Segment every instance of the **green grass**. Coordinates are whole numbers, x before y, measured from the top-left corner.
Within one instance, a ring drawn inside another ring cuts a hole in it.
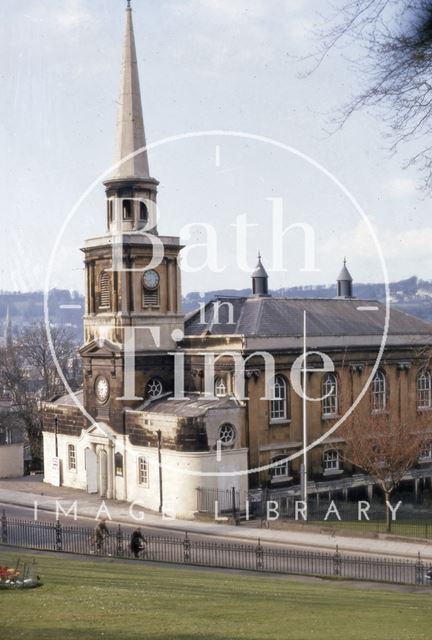
[[[305,582],[284,577],[199,570],[110,561],[82,560],[36,555],[44,585],[34,590],[0,591],[0,639],[87,640],[97,638],[108,640],[140,639],[177,640],[197,639],[214,640],[246,639],[251,640],[308,640],[315,638],[322,640],[409,640],[428,639],[431,635],[430,611],[432,591],[419,590],[410,594],[408,588],[391,589],[383,586],[355,588],[346,584],[309,579]],[[0,554],[0,564],[13,563],[17,556],[9,551]]]

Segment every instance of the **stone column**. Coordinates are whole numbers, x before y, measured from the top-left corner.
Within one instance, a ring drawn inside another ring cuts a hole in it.
[[[96,298],[95,285],[95,261],[91,259],[89,270],[90,277],[89,288],[89,314],[95,314],[96,310],[96,303],[95,296]]]

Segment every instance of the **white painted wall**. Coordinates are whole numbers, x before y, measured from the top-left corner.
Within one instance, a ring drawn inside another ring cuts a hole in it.
[[[79,438],[62,434],[58,434],[58,455],[60,459],[61,475],[61,484],[64,486],[86,490],[87,486],[84,455],[84,447],[79,446]],[[51,483],[51,461],[55,454],[55,436],[53,433],[43,432],[44,468],[44,482]],[[68,444],[75,445],[77,453],[77,467],[76,471],[68,469]]]
[[[247,469],[247,449],[236,449],[222,452],[222,461],[218,462],[214,452],[179,452],[162,449],[162,469],[163,503],[164,511],[178,517],[191,518],[197,509],[197,487],[214,488],[225,490],[234,487],[241,492],[242,501],[241,508],[244,508],[244,495],[248,485],[248,475],[203,475],[214,473],[218,474],[235,472],[241,469]],[[131,445],[128,450],[128,457],[127,472],[128,498],[130,502],[137,501],[144,507],[157,511],[159,507],[160,494],[159,489],[159,471],[157,449],[136,447]],[[138,459],[141,455],[149,460],[149,482],[147,487],[138,485]]]
[[[24,474],[24,447],[22,443],[6,445],[0,445],[0,478],[5,478],[22,477]]]
[[[228,489],[234,487],[241,492],[242,501],[247,488],[248,480],[247,474],[222,476],[202,475],[208,473],[232,473],[247,469],[247,449],[235,449],[223,451],[221,460],[217,461],[215,452],[179,452],[162,449],[163,506],[166,513],[174,514],[178,517],[191,518],[197,509],[197,487]],[[142,508],[158,511],[160,498],[159,487],[159,470],[157,448],[139,447],[130,444],[129,439],[119,435],[112,447],[107,438],[108,464],[112,465],[114,499],[138,502]],[[61,462],[61,482],[63,486],[86,490],[87,482],[85,466],[85,448],[90,445],[91,436],[84,435],[79,438],[58,434],[58,451]],[[51,484],[51,460],[55,453],[55,443],[54,434],[44,432],[44,481]],[[147,458],[149,465],[149,481],[147,486],[138,484],[138,460],[141,457]],[[75,444],[77,453],[77,471],[68,469],[68,444]],[[114,476],[114,454],[117,451],[123,454],[123,476]]]

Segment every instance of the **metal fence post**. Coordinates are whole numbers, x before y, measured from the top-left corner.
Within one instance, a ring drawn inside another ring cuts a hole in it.
[[[341,572],[342,558],[339,552],[338,545],[336,545],[336,551],[333,557],[333,574],[336,576],[340,576]]]
[[[423,562],[422,563],[420,552],[418,552],[418,557],[415,566],[415,583],[418,584],[423,584],[424,582],[424,576],[425,568]]]
[[[191,542],[188,537],[188,533],[186,531],[185,533],[185,538],[183,542],[184,556],[184,562],[188,562],[190,561],[191,543]]]
[[[2,544],[7,544],[8,537],[7,532],[7,520],[6,513],[5,509],[2,510],[1,525],[1,540]]]
[[[122,541],[123,543],[123,540],[120,523],[118,526],[116,537],[116,556],[120,556],[124,555],[123,546]]]
[[[56,521],[55,532],[55,537],[56,535],[55,544],[55,550],[58,551],[62,551],[63,549],[63,537],[62,526],[59,520]]]
[[[263,548],[261,544],[260,539],[258,539],[258,543],[255,550],[256,560],[256,568],[260,570],[263,568],[264,549]]]

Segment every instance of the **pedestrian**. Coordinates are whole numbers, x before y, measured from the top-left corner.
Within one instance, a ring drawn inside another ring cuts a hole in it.
[[[105,538],[109,537],[109,532],[108,528],[106,524],[106,518],[102,518],[98,524],[95,529],[95,539],[97,550],[101,551],[103,542],[104,542]]]
[[[131,538],[131,542],[130,544],[131,550],[135,558],[139,558],[139,553],[142,549],[144,544],[146,541],[144,537],[141,532],[141,530],[138,526],[132,533]]]

